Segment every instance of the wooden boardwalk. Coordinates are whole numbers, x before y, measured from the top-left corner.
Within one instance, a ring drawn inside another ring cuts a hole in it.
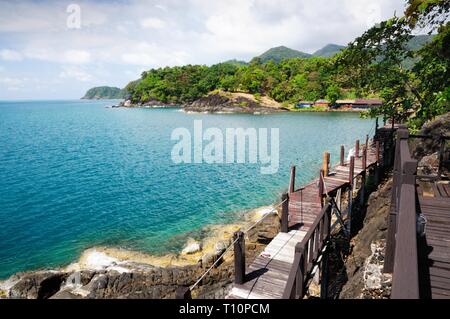
[[[227,298],[232,299],[278,299],[282,298],[294,260],[296,244],[302,241],[305,236],[322,211],[322,207],[319,192],[319,177],[303,187],[289,194],[289,204],[288,208],[289,216],[289,233],[284,233],[280,232],[254,261],[249,267],[246,272],[245,282],[242,284],[234,284]],[[344,163],[344,165],[338,165],[331,169],[329,175],[324,178],[324,188],[323,193],[333,194],[339,189],[344,189],[350,185],[349,181],[350,167],[348,163]],[[376,152],[375,145],[371,144],[367,151],[366,166],[367,169],[371,166],[376,163]],[[354,172],[355,177],[363,173],[363,159],[361,155],[355,159]]]
[[[422,248],[422,262],[425,268],[420,279],[425,295],[434,299],[450,299],[450,185],[449,181],[433,181],[431,182],[420,182],[417,188],[420,210],[425,217],[427,221],[425,228],[425,236]]]

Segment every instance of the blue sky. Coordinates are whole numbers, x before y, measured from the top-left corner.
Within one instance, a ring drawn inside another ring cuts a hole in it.
[[[405,0],[231,0],[227,1],[199,0],[183,0],[63,1],[0,1],[0,99],[73,99],[81,97],[89,87],[104,85],[123,87],[131,80],[137,79],[142,71],[156,67],[190,64],[212,64],[233,58],[248,60],[272,47],[282,45],[310,53],[329,43],[346,44],[375,23],[393,16],[395,11],[400,16],[404,9]]]

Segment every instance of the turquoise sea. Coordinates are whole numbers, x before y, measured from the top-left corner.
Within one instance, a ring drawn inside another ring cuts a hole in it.
[[[318,174],[323,151],[331,151],[333,163],[337,160],[341,143],[350,147],[356,138],[363,140],[369,132],[373,135],[374,120],[361,120],[358,114],[342,113],[299,113],[263,115],[186,114],[177,109],[141,109],[105,108],[118,102],[107,101],[1,101],[0,106],[0,278],[4,278],[16,272],[64,265],[76,260],[85,248],[101,245],[116,246],[157,254],[180,251],[187,237],[201,237],[201,229],[208,224],[222,224],[231,222],[250,209],[276,202],[288,185],[290,164],[297,163],[297,183],[306,183]],[[204,127],[229,128],[233,127],[280,128],[280,170],[272,175],[260,174],[260,164],[173,164],[170,154],[175,142],[170,139],[172,130],[178,127],[192,129],[194,120],[202,119]]]

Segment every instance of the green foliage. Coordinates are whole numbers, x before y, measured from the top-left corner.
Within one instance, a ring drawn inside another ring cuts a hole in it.
[[[442,22],[442,15],[448,16],[448,5],[438,0],[431,1],[419,0],[410,2],[410,6],[407,10],[407,16],[400,18],[395,17],[370,29],[351,43],[343,53],[337,56],[337,65],[338,73],[344,69],[348,71],[347,75],[340,79],[341,86],[358,89],[357,95],[370,95],[377,91],[384,101],[384,106],[371,111],[370,115],[382,115],[386,118],[394,118],[396,122],[409,120],[410,127],[414,130],[418,129],[424,122],[438,115],[449,111],[449,86],[450,52],[449,47],[450,39],[448,22],[440,25],[438,35],[433,37],[428,36],[412,37],[413,27],[417,22],[429,21],[428,27],[432,28]],[[411,63],[410,67],[405,67],[406,62]]]
[[[266,95],[285,105],[295,104],[302,100],[315,100],[325,98],[333,103],[340,98],[374,97],[383,96],[388,100],[388,107],[395,96],[400,97],[404,92],[404,77],[409,78],[408,71],[399,70],[404,59],[413,56],[413,54],[402,54],[406,44],[417,49],[421,42],[409,44],[410,36],[405,34],[401,41],[394,39],[384,41],[388,34],[397,35],[401,29],[395,20],[383,23],[378,29],[370,30],[342,51],[342,46],[330,45],[325,47],[320,54],[329,55],[334,49],[337,53],[331,57],[316,57],[283,47],[274,48],[246,63],[232,60],[210,66],[192,65],[154,69],[142,73],[141,78],[128,84],[126,89],[134,103],[156,100],[166,102],[182,104],[191,102],[215,90],[252,93],[259,99],[261,95]],[[409,110],[413,102],[405,100],[396,108]],[[366,50],[365,45],[372,46],[371,50]],[[400,64],[395,69],[390,66]],[[384,75],[380,80],[379,74]]]

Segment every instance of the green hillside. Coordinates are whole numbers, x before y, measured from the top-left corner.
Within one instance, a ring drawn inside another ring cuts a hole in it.
[[[346,48],[346,46],[339,45],[335,44],[327,44],[326,46],[320,49],[313,53],[313,56],[322,57],[331,57],[338,53],[342,50]]]
[[[90,88],[82,98],[83,99],[123,99],[125,96],[125,91],[116,87],[103,86],[99,87]]]

